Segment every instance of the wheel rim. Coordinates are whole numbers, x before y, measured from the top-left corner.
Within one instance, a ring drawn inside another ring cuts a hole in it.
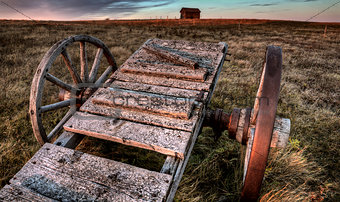
[[[253,114],[251,120],[252,127],[248,130],[249,136],[245,160],[244,168],[243,187],[241,195],[241,200],[246,201],[256,201],[259,196],[259,194],[263,178],[268,157],[274,124],[279,95],[282,66],[282,53],[281,48],[273,46],[268,46],[266,53],[265,62],[262,71],[261,78],[256,100],[255,101]]]
[[[62,125],[69,119],[76,110],[75,103],[76,105],[76,97],[52,104],[44,106],[41,105],[43,92],[45,83],[46,80],[62,89],[79,98],[83,93],[87,87],[99,87],[101,83],[104,83],[110,74],[116,70],[117,66],[113,56],[106,45],[103,42],[96,38],[84,35],[75,35],[60,41],[53,45],[44,56],[37,69],[32,82],[30,98],[30,106],[29,110],[34,134],[38,142],[42,145],[46,142],[48,142],[62,129]],[[44,112],[57,110],[69,106],[71,106],[69,110],[57,125],[53,129],[47,136],[43,125],[41,116]],[[73,84],[69,84],[49,73],[48,73],[56,59],[60,54],[63,58],[67,69],[72,79]],[[79,42],[80,46],[80,75],[77,71],[67,51],[67,47],[76,42]],[[87,44],[95,46],[97,50],[95,58],[90,72],[88,69],[86,46]],[[109,66],[100,77],[96,80],[101,59],[104,54]]]

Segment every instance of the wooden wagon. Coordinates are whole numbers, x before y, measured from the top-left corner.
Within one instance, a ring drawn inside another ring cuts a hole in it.
[[[218,138],[223,130],[228,130],[229,136],[247,147],[245,158],[243,184],[241,200],[257,200],[263,177],[270,147],[284,147],[288,139],[290,127],[290,120],[275,117],[280,86],[282,57],[280,47],[268,46],[259,87],[253,108],[235,109],[229,114],[220,109],[210,111],[208,107],[221,70],[227,55],[228,47],[226,43],[209,43],[154,39],[148,40],[118,68],[114,58],[105,44],[100,40],[90,36],[78,35],[59,41],[46,53],[37,70],[32,83],[29,111],[35,136],[42,147],[32,158],[10,181],[0,192],[0,200],[45,201],[172,201],[197,138],[203,126],[212,126]],[[89,136],[158,152],[167,156],[162,169],[158,172],[99,157],[74,150],[85,136]],[[50,132],[46,132],[42,117],[44,113],[61,109],[69,110]],[[43,93],[46,82],[55,85],[60,89],[59,96],[60,101],[52,104],[43,105]],[[72,82],[66,82],[51,73],[55,63],[60,54],[64,61]],[[80,43],[80,70],[77,69],[67,49],[76,43]],[[87,49],[91,46],[96,47],[96,52],[92,66],[89,69]],[[99,68],[104,59],[109,64],[99,77]]]

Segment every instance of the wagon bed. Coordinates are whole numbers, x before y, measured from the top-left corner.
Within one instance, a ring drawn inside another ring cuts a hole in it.
[[[77,112],[73,113],[63,125],[64,132],[60,136],[53,144],[46,143],[9,182],[0,192],[0,200],[45,201],[61,200],[65,201],[76,200],[95,201],[99,200],[118,201],[172,201],[182,176],[197,137],[202,126],[206,111],[225,59],[228,46],[224,43],[208,43],[153,39],[143,44],[122,66],[117,69],[107,81],[86,100]],[[87,154],[74,150],[85,135],[94,137],[154,151],[168,155],[161,170],[157,172]]]

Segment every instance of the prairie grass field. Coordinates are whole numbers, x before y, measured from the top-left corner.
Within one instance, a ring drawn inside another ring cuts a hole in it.
[[[54,43],[71,35],[85,34],[93,36],[103,41],[113,54],[119,66],[148,39],[153,38],[211,42],[227,42],[231,62],[225,62],[210,105],[211,108],[221,108],[229,112],[236,107],[241,108],[252,107],[258,86],[267,45],[279,45],[283,52],[283,69],[279,102],[277,112],[279,116],[291,119],[292,126],[288,146],[284,149],[272,149],[268,163],[261,192],[260,201],[340,201],[340,42],[340,24],[327,24],[327,35],[324,35],[325,24],[317,23],[274,21],[248,21],[243,22],[222,20],[189,21],[181,24],[179,20],[139,21],[101,21],[55,22],[10,21],[0,20],[0,161],[0,188],[6,185],[13,176],[34,154],[40,147],[33,134],[28,111],[31,82],[37,67],[43,56]],[[242,178],[242,157],[244,150],[236,141],[229,139],[226,131],[219,140],[215,141],[212,129],[206,126],[198,138],[176,195],[175,201],[237,201],[240,194]],[[165,157],[147,151],[92,138],[85,138],[77,149],[85,152],[154,170],[160,170]],[[61,119],[62,113],[50,114],[46,124],[52,127]],[[57,93],[52,90],[46,94],[57,97]]]

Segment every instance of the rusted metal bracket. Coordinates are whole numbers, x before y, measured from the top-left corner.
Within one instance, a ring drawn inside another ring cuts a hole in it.
[[[228,128],[229,123],[230,115],[222,111],[224,110],[220,109],[215,109],[217,110],[208,109],[206,113],[205,120],[204,118],[203,127],[208,126],[212,127],[215,135],[215,140],[216,140],[221,136],[223,131],[227,130]]]
[[[203,125],[205,127],[207,126],[212,127],[215,134],[215,140],[217,140],[221,136],[223,131],[228,130],[229,136],[232,139],[236,139],[236,134],[240,117],[240,114],[241,110],[237,108],[236,108],[231,112],[233,113],[229,114],[225,112],[221,109],[211,110],[213,109],[208,109],[204,120]],[[244,144],[246,143],[247,139],[245,139],[245,143]],[[246,118],[250,119],[250,116]],[[249,120],[245,122],[249,122]]]

